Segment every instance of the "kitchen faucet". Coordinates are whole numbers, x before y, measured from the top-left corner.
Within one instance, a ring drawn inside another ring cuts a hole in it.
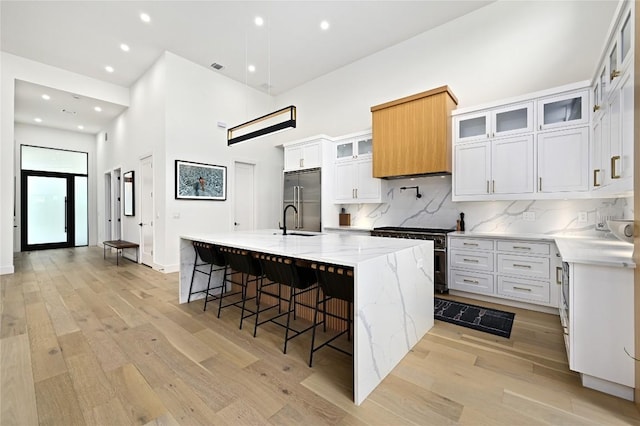
[[[286,218],[286,213],[289,207],[293,208],[295,213],[297,214],[298,212],[297,208],[294,205],[290,204],[286,206],[285,207],[283,213],[283,225],[280,229],[284,230],[282,235],[287,235]]]

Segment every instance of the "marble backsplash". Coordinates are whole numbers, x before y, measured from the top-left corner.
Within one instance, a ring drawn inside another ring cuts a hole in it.
[[[464,212],[466,231],[550,234],[561,233],[576,235],[595,235],[601,233],[594,228],[602,216],[610,216],[621,219],[633,219],[633,198],[589,199],[500,201],[470,202],[452,202],[451,197],[452,187],[450,175],[388,181],[388,203],[380,204],[357,204],[341,206],[351,215],[351,226],[371,228],[385,226],[425,227],[454,229],[460,212]],[[418,186],[422,197],[416,198],[416,189],[399,190],[401,187]],[[586,213],[588,221],[579,223],[578,218],[579,213]],[[525,212],[534,214],[535,220],[524,220],[523,216]]]

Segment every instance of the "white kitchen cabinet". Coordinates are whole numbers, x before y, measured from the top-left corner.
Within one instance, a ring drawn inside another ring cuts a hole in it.
[[[322,141],[309,141],[307,142],[291,145],[286,145],[284,148],[284,171],[292,171],[320,167],[322,162]]]
[[[371,133],[366,133],[355,137],[343,138],[337,141],[335,146],[336,150],[334,169],[335,173],[335,193],[334,202],[338,204],[367,203],[379,203],[384,202],[384,190],[387,181],[372,177],[372,156]]]
[[[486,110],[480,112],[462,115],[455,117],[454,121],[455,133],[455,143],[460,143],[504,137],[524,133],[529,133],[533,131],[533,102],[527,102],[518,104],[503,106]]]
[[[633,268],[627,268],[580,263],[568,263],[569,275],[568,352],[570,369],[581,373],[583,385],[633,401],[634,375],[634,361],[625,351],[632,355],[636,353],[634,348],[633,285]]]
[[[371,158],[373,150],[372,147],[372,135],[370,133],[357,137],[352,137],[346,140],[340,140],[336,142],[336,162],[341,161],[348,161],[354,159],[358,159]]]
[[[528,304],[557,308],[560,295],[561,271],[560,263],[554,243],[536,240],[496,239],[488,237],[468,237],[460,235],[449,235],[449,286],[451,290],[465,292],[467,297],[471,297],[475,294],[520,302]]]
[[[544,130],[562,128],[569,126],[584,125],[589,123],[589,108],[590,106],[588,90],[581,90],[538,99],[536,102],[537,106],[537,117],[538,125],[537,130],[541,131]]]
[[[537,136],[537,151],[538,165],[537,174],[538,178],[537,187],[538,193],[579,192],[589,190],[589,130],[587,126],[571,129],[540,133]]]
[[[491,198],[492,194],[522,194],[534,192],[534,151],[533,138],[530,134],[472,144],[456,145],[455,150],[455,168],[461,172],[454,175],[454,192],[455,196],[476,195]]]

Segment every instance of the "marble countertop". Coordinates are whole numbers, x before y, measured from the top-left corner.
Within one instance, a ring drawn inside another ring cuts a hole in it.
[[[357,266],[358,263],[426,244],[432,245],[432,241],[385,238],[380,238],[352,233],[306,233],[312,236],[287,235],[283,236],[280,230],[269,229],[244,232],[227,232],[181,236],[181,238],[190,240],[230,246],[243,249],[293,257],[307,260],[324,262],[347,266]]]
[[[577,236],[558,234],[519,234],[463,232],[452,232],[449,236],[460,237],[472,237],[529,240],[555,242],[563,261],[567,262],[596,264],[606,266],[634,268],[636,265],[632,258],[634,249],[633,244],[622,242],[609,233],[603,233],[597,236]]]
[[[330,230],[345,231],[357,233],[361,233],[370,232],[371,228],[360,227],[352,226],[330,226],[323,228],[326,230]]]

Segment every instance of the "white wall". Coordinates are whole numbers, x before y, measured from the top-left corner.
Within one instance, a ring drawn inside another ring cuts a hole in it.
[[[95,137],[89,134],[62,130],[39,126],[16,123],[14,128],[15,146],[15,157],[14,162],[15,166],[16,198],[16,222],[17,228],[14,228],[14,251],[20,251],[20,233],[22,228],[20,195],[21,191],[20,145],[28,145],[84,152],[88,153],[88,191],[89,195],[88,202],[89,245],[95,245],[97,241],[97,205],[96,190],[97,186],[96,165],[96,150]]]
[[[100,174],[118,168],[136,171],[136,188],[139,188],[139,158],[153,153],[154,168],[154,267],[166,271],[179,270],[179,236],[186,234],[233,230],[234,198],[241,195],[233,192],[234,160],[255,164],[255,181],[256,228],[276,227],[281,204],[282,149],[276,148],[269,138],[247,141],[228,148],[225,129],[218,128],[217,122],[221,121],[233,126],[272,111],[273,101],[270,97],[167,51],[131,88],[131,106],[107,129],[108,141],[98,138]],[[199,162],[227,167],[227,201],[175,200],[175,160]],[[136,201],[136,217],[124,218],[123,239],[139,242],[139,201]],[[104,211],[104,185],[99,185],[100,212]]]
[[[0,200],[14,200],[13,178],[14,174],[14,87],[16,79],[22,80],[70,92],[127,106],[129,102],[129,94],[128,89],[81,75],[39,63],[0,51]],[[14,269],[13,264],[13,203],[2,202],[0,206],[0,274],[12,273]]]
[[[135,216],[121,216],[122,224],[122,239],[140,243],[140,188],[140,159],[153,154],[154,168],[154,210],[160,212],[164,201],[164,168],[154,166],[163,162],[165,145],[166,111],[165,105],[167,80],[166,73],[165,57],[163,54],[150,68],[130,89],[130,106],[97,137],[98,161],[98,173],[102,175],[110,170],[121,169],[122,173],[131,170],[135,171]],[[99,241],[104,240],[105,200],[105,189],[104,180],[100,179],[98,184],[99,228]],[[164,234],[161,229],[163,225],[162,220],[155,220],[154,225],[154,238],[158,250],[154,250],[154,257],[163,257],[164,238]],[[105,142],[105,132],[107,137]]]
[[[466,107],[592,78],[604,41],[617,2],[559,1],[498,1],[404,42],[362,59],[277,97],[278,106],[293,104],[298,108],[299,127],[292,132],[280,136],[283,141],[299,139],[321,133],[336,136],[371,128],[370,107],[447,84],[460,101],[458,107]]]

